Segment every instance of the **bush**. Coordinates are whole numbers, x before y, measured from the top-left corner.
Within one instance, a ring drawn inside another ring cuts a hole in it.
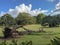
[[[51,44],[48,45],[60,45],[60,38],[56,37],[51,40]]]

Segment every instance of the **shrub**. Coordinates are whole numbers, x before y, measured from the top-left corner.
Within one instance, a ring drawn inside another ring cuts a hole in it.
[[[60,45],[60,38],[56,37],[51,40],[51,44],[49,45]]]

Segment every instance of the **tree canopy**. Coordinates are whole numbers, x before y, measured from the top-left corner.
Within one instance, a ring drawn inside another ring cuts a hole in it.
[[[45,16],[47,17],[43,18],[42,23],[43,27],[44,25],[48,25],[50,27],[55,27],[59,25],[59,19],[58,21],[57,17],[53,16]]]
[[[33,24],[37,24],[35,23],[40,24],[43,26],[47,26],[46,25],[50,27],[55,27],[60,25],[60,14],[52,16],[48,15],[47,17],[46,15],[42,13],[37,15],[38,16],[32,16],[28,13],[19,13],[17,17],[13,18],[10,14],[5,14],[1,17],[0,18],[0,25],[6,25],[4,26],[8,25],[12,25],[15,24],[22,25]]]
[[[31,24],[35,23],[35,18],[30,15],[31,14],[25,13],[19,13],[17,17],[16,18],[17,24],[19,25],[23,24],[23,25],[27,24]]]
[[[0,18],[1,22],[0,23],[7,25],[12,25],[14,23],[14,19],[10,14],[6,14],[4,15]]]
[[[42,20],[45,16],[45,14],[41,14],[43,13],[39,14],[36,16],[37,23],[40,24],[42,23]]]

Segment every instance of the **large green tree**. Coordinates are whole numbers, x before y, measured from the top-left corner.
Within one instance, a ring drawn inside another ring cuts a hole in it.
[[[39,24],[43,23],[42,22],[42,20],[45,16],[45,14],[41,14],[43,13],[39,14],[38,14],[36,18],[38,20],[36,22]]]
[[[35,18],[30,15],[31,14],[25,13],[19,13],[17,17],[16,16],[16,21],[18,25],[20,25],[31,24],[35,23]]]
[[[55,27],[59,25],[59,20],[54,16],[45,16],[47,17],[43,18],[42,23],[43,26],[48,25],[50,27]]]
[[[14,24],[14,18],[9,14],[5,14],[1,17],[0,21],[1,19],[2,24],[3,24],[7,26],[7,25],[11,25]]]

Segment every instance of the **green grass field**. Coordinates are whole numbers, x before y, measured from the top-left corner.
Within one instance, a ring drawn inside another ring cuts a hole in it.
[[[45,30],[43,31],[46,31],[46,33],[38,33],[38,35],[25,35],[20,37],[22,38],[17,38],[18,42],[18,44],[24,41],[28,41],[32,40],[33,44],[34,45],[45,45],[49,44],[51,39],[55,37],[53,36],[57,36],[60,37],[60,27],[49,28],[47,27],[43,29]],[[34,25],[29,25],[23,26],[26,28],[31,30],[35,30],[36,31],[37,29],[38,31],[41,26],[42,25],[36,25],[38,24]],[[0,27],[0,36],[3,36],[2,29],[3,31],[3,27]],[[16,30],[20,31],[24,31],[24,29],[20,28]],[[11,42],[9,40],[6,41]]]

